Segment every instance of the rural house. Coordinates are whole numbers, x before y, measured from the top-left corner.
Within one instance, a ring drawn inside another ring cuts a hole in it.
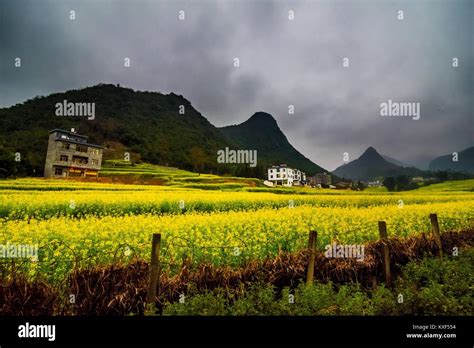
[[[373,181],[369,181],[367,184],[368,187],[382,187],[383,185],[383,184],[380,180],[377,180]]]
[[[87,142],[87,136],[77,134],[73,131],[68,131],[57,129],[50,131],[44,173],[44,177],[98,177],[98,173],[101,167],[103,147],[98,145],[92,144]]]
[[[303,185],[306,183],[306,177],[305,173],[297,169],[290,168],[285,165],[287,164],[283,164],[269,168],[268,169],[268,180],[276,185],[290,186],[294,186]]]
[[[309,184],[312,186],[319,186],[317,185],[326,186],[330,186],[331,184],[331,175],[325,172],[323,173],[317,173],[316,175],[309,177]]]

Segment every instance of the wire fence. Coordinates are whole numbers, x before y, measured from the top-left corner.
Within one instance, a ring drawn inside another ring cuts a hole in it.
[[[37,247],[38,255],[28,258],[2,257],[0,252],[0,279],[14,277],[18,275],[25,275],[30,278],[47,278],[59,281],[64,280],[72,271],[90,268],[108,266],[120,266],[137,261],[150,262],[150,250],[154,248],[149,241],[129,243],[125,242],[120,243],[111,250],[100,250],[96,248],[91,248],[84,253],[84,248],[79,250],[61,240],[54,240]],[[191,239],[184,236],[173,236],[172,239],[165,238],[160,246],[160,255],[159,262],[161,270],[173,273],[180,271],[185,264],[192,265],[200,262],[234,266],[242,265],[252,260],[276,255],[283,251],[287,252],[301,250],[307,247],[307,237],[295,232],[284,240],[261,243],[247,243],[244,239],[234,235],[232,244],[210,245],[198,245]],[[430,220],[433,234],[439,249],[442,250],[438,219],[436,214],[430,214]],[[386,226],[385,221],[379,221],[379,230],[382,241],[387,239]],[[69,257],[55,255],[59,251],[68,253]],[[316,241],[313,248],[317,248]],[[388,264],[390,260],[383,261]],[[388,255],[388,251],[384,252]]]

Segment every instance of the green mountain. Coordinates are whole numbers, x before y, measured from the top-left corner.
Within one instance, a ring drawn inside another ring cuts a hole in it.
[[[245,176],[262,177],[267,173],[260,163],[258,168],[251,168],[247,165],[217,164],[217,151],[224,148],[237,149],[240,145],[233,141],[220,129],[214,126],[191,105],[183,96],[172,93],[167,95],[155,92],[143,92],[108,84],[100,84],[95,86],[77,90],[72,90],[43,97],[38,97],[8,108],[0,108],[0,176],[17,175],[42,175],[43,171],[49,131],[56,128],[65,129],[75,128],[77,133],[89,136],[89,142],[105,146],[104,159],[124,159],[125,152],[129,152],[133,161],[172,166],[190,170],[220,174],[226,173]],[[65,99],[72,103],[95,103],[95,118],[90,120],[86,117],[56,116],[56,103],[63,103]],[[245,148],[261,150],[257,155],[276,163],[281,161],[274,148],[269,154],[258,144],[247,143]],[[255,137],[272,138],[276,136],[273,128],[259,127],[253,129]],[[320,168],[306,158],[306,167]],[[19,162],[14,161],[16,152],[22,156]],[[298,153],[298,160],[295,165],[300,163],[304,157]],[[275,120],[269,116],[277,128]],[[184,108],[184,114],[179,112]]]
[[[131,89],[102,84],[79,90],[72,90],[43,97],[38,97],[21,104],[0,110],[0,140],[3,146],[21,154],[25,165],[37,172],[42,172],[47,146],[48,132],[55,128],[68,129],[73,128],[80,134],[88,135],[91,143],[106,144],[105,158],[123,159],[125,152],[130,152],[133,158],[156,164],[167,164],[189,169],[193,166],[193,151],[202,157],[204,171],[215,169],[215,157],[216,151],[226,145],[230,145],[220,132],[183,97],[172,93],[167,95],[145,92],[136,92]],[[95,119],[89,120],[85,117],[57,117],[55,104],[65,101],[74,103],[95,102]],[[184,105],[185,115],[179,114],[179,105]]]
[[[220,129],[230,142],[238,144],[240,148],[257,150],[259,164],[266,166],[281,164],[287,164],[287,165],[301,170],[310,175],[317,173],[327,171],[314,163],[299,152],[291,145],[286,137],[279,127],[275,119],[269,114],[262,112],[257,112],[246,121],[238,125],[227,126]]]
[[[462,172],[470,174],[474,174],[474,146],[458,152],[458,162],[453,161],[453,155],[451,154],[438,157],[431,161],[429,165],[429,169],[434,171],[437,170],[448,170],[456,172]]]
[[[400,175],[406,175],[410,177],[419,176],[426,176],[426,173],[414,167],[402,167],[388,161],[372,147],[369,147],[359,158],[341,166],[332,172],[334,174],[342,178],[366,181],[373,180],[384,177],[396,177]]]

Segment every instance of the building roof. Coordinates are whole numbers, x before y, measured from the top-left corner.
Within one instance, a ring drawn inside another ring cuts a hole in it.
[[[57,138],[53,140],[57,141],[61,141],[69,143],[77,144],[92,147],[103,149],[105,147],[96,144],[88,143],[87,141],[83,142],[70,139],[66,139],[58,137]],[[58,131],[62,133],[65,133],[74,137],[78,137],[87,140],[88,136],[81,135],[64,130],[58,129],[53,129],[48,133],[52,133]]]
[[[99,145],[85,142],[80,142],[68,139],[56,138],[55,141],[61,141],[69,143],[77,144],[86,146],[93,147],[97,148],[104,149],[104,147]]]
[[[52,133],[57,131],[71,135],[78,137],[80,137],[86,139],[88,138],[88,136],[82,135],[65,130],[59,129],[54,129],[48,132],[51,133]]]

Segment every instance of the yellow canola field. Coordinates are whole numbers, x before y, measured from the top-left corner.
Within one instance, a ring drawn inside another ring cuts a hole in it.
[[[389,237],[394,236],[402,237],[429,231],[429,213],[438,213],[441,231],[466,229],[472,227],[474,216],[474,200],[444,203],[391,205],[362,208],[350,207],[316,207],[308,205],[275,209],[266,208],[253,211],[235,211],[206,213],[198,212],[185,214],[108,216],[78,219],[67,217],[59,217],[46,220],[10,220],[3,223],[0,232],[0,243],[39,244],[40,262],[34,264],[29,271],[39,271],[60,277],[72,269],[75,261],[78,266],[126,262],[135,257],[149,259],[151,233],[162,233],[162,259],[165,265],[180,263],[184,254],[196,261],[208,260],[216,264],[238,264],[248,259],[275,255],[279,250],[294,251],[305,247],[309,230],[318,231],[318,248],[322,249],[335,238],[342,243],[364,243],[378,238],[377,220],[387,221]]]
[[[89,191],[85,190],[43,191],[30,191],[4,190],[0,191],[0,219],[27,219],[31,217],[38,219],[47,219],[60,216],[68,216],[84,218],[92,216],[116,216],[144,214],[175,214],[183,211],[192,212],[250,211],[265,208],[283,208],[291,206],[311,205],[317,207],[343,207],[402,206],[408,204],[420,204],[449,202],[474,201],[474,193],[436,194],[424,194],[407,192],[403,193],[368,194],[347,192],[345,195],[338,192],[325,194],[277,194],[265,192],[235,192],[188,190],[176,190],[166,191],[159,189],[142,191],[131,190],[117,191]]]

